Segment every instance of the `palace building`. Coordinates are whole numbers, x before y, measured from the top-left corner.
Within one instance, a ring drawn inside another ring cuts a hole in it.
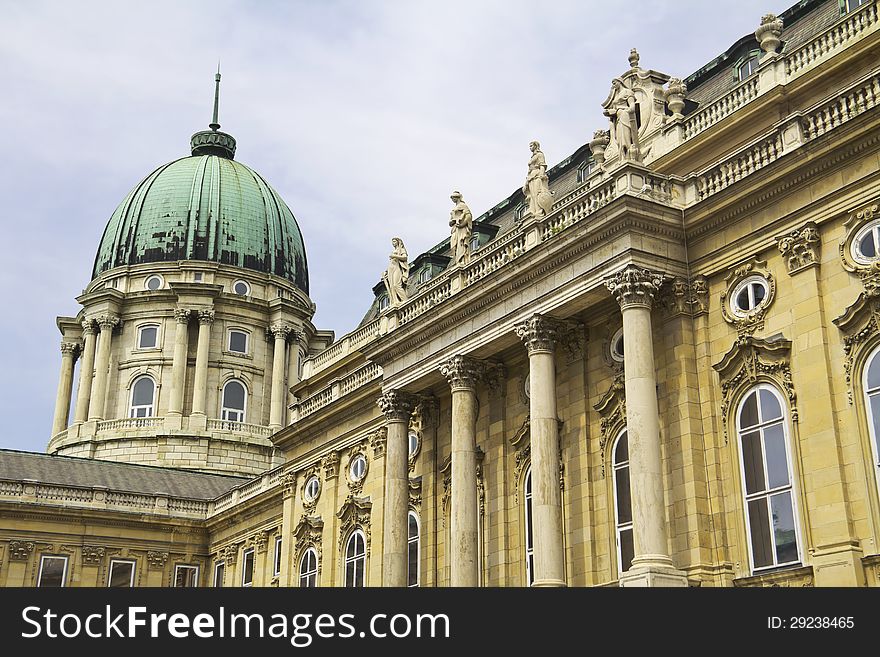
[[[469,211],[466,187],[452,194],[450,218],[436,218],[438,245],[410,261],[402,238],[395,239],[386,272],[379,262],[362,324],[339,339],[315,327],[303,235],[285,201],[256,171],[234,159],[236,141],[214,121],[192,137],[191,154],[159,167],[135,186],[110,216],[76,314],[59,317],[61,364],[53,429],[46,454],[0,450],[0,585],[23,586],[879,586],[880,580],[880,25],[877,0],[803,0],[781,14],[762,17],[756,29],[689,76],[655,71],[633,49],[593,114],[592,140],[550,168],[538,142],[523,146],[523,181],[511,180],[512,194],[479,217]]]

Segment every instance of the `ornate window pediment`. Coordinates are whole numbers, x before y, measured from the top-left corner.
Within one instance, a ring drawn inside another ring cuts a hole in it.
[[[857,357],[861,354],[871,350],[880,335],[880,296],[874,295],[880,291],[879,286],[873,295],[866,287],[866,291],[859,295],[858,299],[839,317],[832,321],[843,333],[844,364],[849,404],[853,404],[853,373]]]
[[[322,543],[322,539],[324,523],[320,516],[302,515],[300,519],[292,533],[296,545],[297,563],[307,548],[315,548],[318,559],[318,566],[319,572],[321,567]]]
[[[725,278],[726,290],[721,296],[721,309],[723,318],[736,329],[740,337],[753,335],[755,331],[764,329],[765,315],[775,299],[776,286],[775,279],[767,268],[767,262],[753,258],[734,267]]]
[[[442,476],[443,488],[442,507],[444,511],[444,523],[449,508],[449,504],[451,497],[451,489],[452,459],[450,454],[443,462],[438,473]],[[476,470],[479,511],[481,518],[484,514],[485,508],[485,492],[482,474],[482,463],[486,453],[477,445],[475,454],[477,463]]]
[[[626,426],[626,407],[624,374],[622,370],[617,372],[609,388],[593,408],[600,413],[600,433],[601,475],[604,479],[606,475],[606,464],[609,456],[607,452],[610,446],[609,438],[617,436]]]
[[[358,528],[363,531],[367,548],[369,549],[371,537],[370,526],[371,510],[372,504],[369,499],[349,494],[336,516],[340,521],[339,548],[341,554],[344,549],[345,543],[351,532]]]
[[[749,336],[741,336],[721,360],[712,367],[719,373],[722,395],[722,420],[725,442],[728,441],[728,417],[732,402],[742,391],[758,382],[764,381],[772,383],[786,396],[790,407],[791,419],[794,424],[798,421],[795,392],[793,387],[790,366],[791,342],[779,333],[766,339]]]
[[[422,477],[420,476],[415,478],[411,478],[408,480],[409,500],[409,504],[411,508],[418,511],[421,507],[422,499]]]

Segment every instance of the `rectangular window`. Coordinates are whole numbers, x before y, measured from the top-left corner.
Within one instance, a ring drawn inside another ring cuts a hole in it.
[[[248,334],[243,331],[231,330],[229,333],[229,341],[228,350],[232,352],[246,354],[247,352],[247,342]]]
[[[214,575],[214,587],[220,588],[223,587],[224,578],[225,574],[225,562],[220,562],[215,564]]]
[[[138,348],[143,349],[151,349],[157,347],[158,327],[156,326],[144,326],[139,329]]]
[[[254,550],[253,548],[243,552],[243,563],[242,582],[242,586],[248,587],[253,585],[254,569],[254,561],[255,557]]]
[[[199,570],[198,566],[186,565],[181,565],[179,564],[175,566],[175,570],[174,587],[194,587],[198,586],[198,578]]]
[[[64,587],[66,583],[66,575],[68,558],[63,556],[53,556],[45,555],[41,557],[39,574],[37,584],[38,587]]]
[[[135,565],[135,561],[119,560],[111,560],[108,579],[108,587],[121,588],[134,587]]]
[[[282,541],[282,539],[280,536],[276,538],[275,542],[274,561],[274,568],[273,572],[275,576],[280,575],[281,569]]]
[[[201,282],[203,279],[203,273],[201,272],[194,272],[194,281],[197,282]]]

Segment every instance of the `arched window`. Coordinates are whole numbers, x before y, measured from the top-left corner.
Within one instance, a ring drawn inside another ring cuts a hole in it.
[[[365,549],[365,540],[362,531],[358,529],[353,532],[349,538],[346,545],[345,562],[345,587],[364,587],[364,581],[366,554]]]
[[[865,392],[868,421],[875,472],[878,477],[878,485],[880,485],[880,346],[870,356],[865,370],[863,386]]]
[[[526,585],[531,586],[534,581],[534,552],[533,529],[533,510],[532,487],[532,479],[531,470],[529,466],[524,479],[524,499],[525,503],[524,514],[524,526],[525,530],[524,534],[525,546],[526,568]]]
[[[136,379],[132,387],[130,410],[130,417],[134,418],[141,417],[152,417],[154,413],[155,385],[153,379],[149,376],[142,376]]]
[[[419,524],[417,516],[414,511],[409,511],[408,517],[408,587],[418,587],[420,582],[419,573],[420,556],[419,552],[420,548],[419,541]]]
[[[138,326],[137,335],[137,349],[155,349],[158,345],[158,334],[159,326],[154,324]]]
[[[318,567],[317,554],[315,549],[310,547],[303,553],[300,563],[300,576],[299,574],[300,587],[308,588],[317,586],[317,579]]]
[[[797,563],[800,559],[798,532],[796,524],[796,506],[792,482],[791,459],[788,445],[786,415],[782,399],[773,387],[762,383],[748,392],[740,403],[737,413],[737,431],[742,460],[742,473],[751,561],[754,571]]]
[[[759,61],[758,56],[750,56],[738,67],[738,77],[741,82],[757,72]]]
[[[238,380],[233,379],[224,384],[222,395],[221,419],[239,422],[245,422],[246,402],[247,393],[245,386]]]
[[[631,497],[627,431],[625,429],[618,437],[614,445],[612,455],[612,463],[615,506],[615,517],[617,545],[618,569],[621,574],[628,571],[631,566],[634,555],[633,527]]]

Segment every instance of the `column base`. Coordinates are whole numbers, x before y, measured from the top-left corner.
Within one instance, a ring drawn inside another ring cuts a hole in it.
[[[686,573],[675,568],[670,557],[663,555],[643,555],[634,559],[631,568],[619,577],[619,587],[688,587]]]
[[[537,579],[532,583],[531,587],[536,588],[554,588],[567,587],[566,582],[562,580],[552,579],[543,579],[539,580]]]
[[[858,541],[827,545],[817,546],[811,558],[814,574],[814,581],[816,587],[861,587],[866,586],[865,574],[862,562],[863,553]]]
[[[169,413],[165,418],[163,423],[166,431],[178,431],[182,429],[183,418],[181,414],[173,413]]]
[[[204,413],[194,412],[189,417],[189,427],[190,431],[206,431],[207,427],[207,417]]]

